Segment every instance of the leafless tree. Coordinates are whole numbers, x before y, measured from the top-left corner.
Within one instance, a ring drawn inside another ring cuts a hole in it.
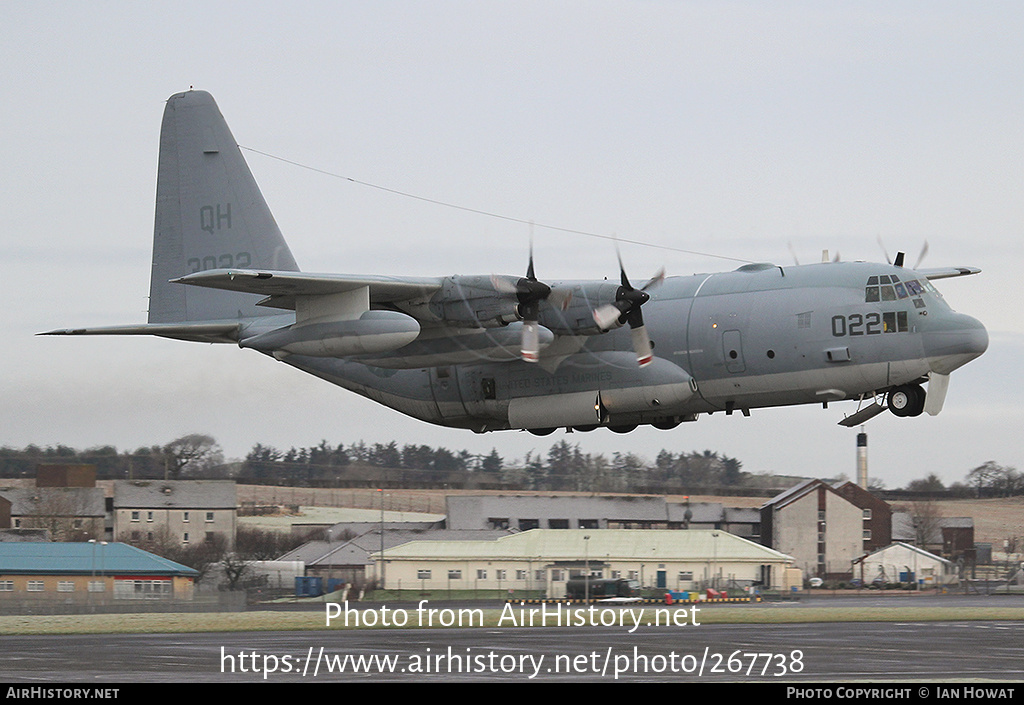
[[[163,451],[168,472],[172,479],[179,479],[182,474],[198,474],[212,466],[223,463],[223,455],[221,449],[212,436],[197,433],[186,435],[172,441],[163,447]]]

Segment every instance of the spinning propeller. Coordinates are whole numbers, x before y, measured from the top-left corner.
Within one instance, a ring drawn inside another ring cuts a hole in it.
[[[631,329],[633,346],[636,353],[639,366],[644,367],[653,362],[652,346],[644,324],[641,307],[650,299],[648,290],[660,284],[666,275],[663,267],[640,289],[636,289],[630,284],[622,261],[621,254],[617,252],[620,267],[621,285],[617,290],[614,302],[596,309],[593,313],[595,323],[603,330],[628,323]]]
[[[905,254],[902,252],[897,252],[895,260],[891,259],[890,258],[880,236],[877,239],[878,243],[882,249],[888,263],[893,264],[898,267],[903,267]],[[916,270],[921,264],[928,252],[929,247],[927,241],[923,241],[923,245],[916,262],[912,269]]]
[[[534,269],[532,240],[531,239],[528,266],[526,276],[517,280],[514,284],[504,277],[492,276],[492,283],[499,292],[510,294],[515,294],[518,301],[518,313],[524,322],[521,343],[521,359],[527,362],[539,362],[539,340],[538,321],[541,302],[550,298],[552,304],[564,310],[571,299],[571,291],[554,290],[549,286],[536,278]]]

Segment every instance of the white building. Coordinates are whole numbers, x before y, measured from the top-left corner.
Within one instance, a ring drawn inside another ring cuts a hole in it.
[[[955,564],[949,561],[910,544],[900,542],[896,542],[852,561],[854,577],[861,580],[866,584],[870,584],[877,578],[882,578],[886,583],[913,582],[927,586],[944,585],[958,582]]]
[[[706,588],[746,587],[755,584],[786,590],[801,583],[800,571],[792,571],[792,557],[721,530],[694,530],[536,529],[491,540],[463,541],[414,541],[384,550],[386,589],[459,590],[487,589],[510,590],[543,590],[550,597],[564,596],[566,580],[589,573],[594,578],[621,578],[637,580],[642,586],[670,590],[692,590]],[[381,574],[377,551],[377,574]]]

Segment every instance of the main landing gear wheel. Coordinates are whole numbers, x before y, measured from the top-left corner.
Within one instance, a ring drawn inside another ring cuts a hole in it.
[[[925,400],[925,392],[918,384],[908,384],[895,387],[888,392],[887,403],[889,410],[898,417],[912,417],[920,415],[923,411]]]

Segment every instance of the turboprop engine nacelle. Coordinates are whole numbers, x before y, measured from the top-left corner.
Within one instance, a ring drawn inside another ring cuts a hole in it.
[[[239,342],[239,346],[273,354],[285,353],[318,357],[342,357],[386,352],[399,349],[415,340],[420,332],[419,323],[412,317],[402,313],[390,311],[367,311],[357,319],[316,323],[316,322],[297,324],[251,337]]]

